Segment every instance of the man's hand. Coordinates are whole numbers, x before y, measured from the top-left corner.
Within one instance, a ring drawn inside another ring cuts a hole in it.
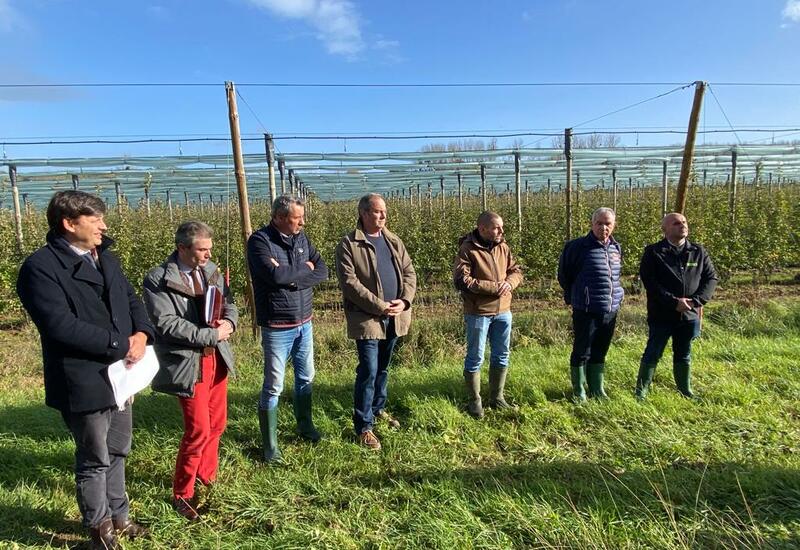
[[[228,339],[232,334],[234,332],[234,328],[231,322],[226,319],[215,322],[215,327],[217,330],[218,341],[224,341]]]
[[[270,260],[270,261],[275,267],[279,267],[280,265],[276,259],[271,257]]]
[[[500,296],[504,296],[511,293],[512,289],[511,285],[508,282],[504,281],[503,282],[499,284],[498,291],[498,295]]]
[[[130,369],[130,368],[144,356],[147,339],[147,335],[142,332],[138,332],[129,337],[129,349],[124,359],[126,368]]]
[[[400,299],[395,299],[390,302],[388,307],[383,311],[384,315],[391,317],[396,316],[400,313],[405,310],[405,302]]]
[[[306,261],[305,263],[312,271],[315,270],[315,264],[310,261]]]
[[[694,304],[692,300],[688,298],[677,298],[676,312],[677,311],[681,313],[692,310],[694,308]]]

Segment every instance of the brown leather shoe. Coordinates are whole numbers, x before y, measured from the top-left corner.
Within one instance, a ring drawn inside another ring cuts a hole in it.
[[[390,428],[396,429],[400,429],[400,422],[389,413],[385,410],[381,410],[376,416],[377,420],[385,422]]]
[[[111,518],[107,518],[96,526],[89,529],[90,537],[89,550],[115,550],[119,548],[117,538],[114,531],[113,523]]]
[[[117,518],[113,518],[113,525],[116,532],[117,536],[131,539],[140,538],[147,538],[150,534],[148,529],[129,519],[119,520]]]
[[[373,431],[369,430],[359,434],[359,440],[360,444],[370,449],[376,451],[381,449],[381,444],[379,440],[376,436]]]
[[[191,522],[198,521],[200,516],[194,504],[194,498],[188,499],[177,497],[173,499],[173,508],[182,516]]]

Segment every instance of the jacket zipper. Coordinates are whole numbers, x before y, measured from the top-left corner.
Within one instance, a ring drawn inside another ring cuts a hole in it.
[[[610,264],[609,247],[605,247],[605,252],[608,271],[610,287],[610,292],[609,301],[608,312],[611,312],[613,308],[613,276]]]

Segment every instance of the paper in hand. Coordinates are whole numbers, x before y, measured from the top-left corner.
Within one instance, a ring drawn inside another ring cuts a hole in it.
[[[146,347],[144,356],[130,368],[126,368],[124,359],[108,365],[108,377],[114,393],[116,403],[119,410],[123,410],[128,399],[136,393],[147,387],[152,381],[159,369],[159,363],[152,345]]]

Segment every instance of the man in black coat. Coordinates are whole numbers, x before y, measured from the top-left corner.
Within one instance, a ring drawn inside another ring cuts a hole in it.
[[[118,410],[107,373],[107,365],[125,359],[128,368],[135,368],[154,332],[143,306],[121,270],[118,260],[107,248],[114,242],[104,235],[106,205],[100,198],[81,191],[61,191],[52,196],[47,211],[49,229],[46,244],[28,257],[22,265],[17,282],[17,291],[22,303],[39,330],[43,357],[46,404],[59,410],[76,443],[75,464],[76,494],[84,525],[89,529],[92,549],[118,548],[117,535],[132,537],[147,535],[146,530],[128,518],[129,504],[125,488],[125,458],[130,450],[132,425],[131,406]]]
[[[647,291],[648,342],[641,360],[636,387],[636,398],[645,399],[658,362],[662,355],[668,340],[672,337],[673,361],[673,374],[678,391],[687,398],[694,398],[690,380],[691,346],[692,340],[699,335],[703,307],[712,297],[718,281],[718,276],[707,252],[701,245],[687,241],[688,227],[686,218],[681,213],[669,213],[662,220],[663,241],[646,246],[640,265],[640,278]]]

